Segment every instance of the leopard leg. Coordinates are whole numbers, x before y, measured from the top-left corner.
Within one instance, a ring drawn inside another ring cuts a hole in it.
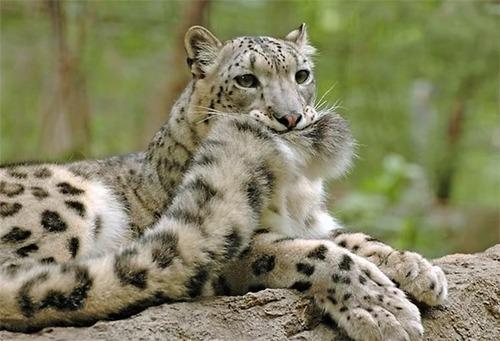
[[[230,265],[218,282],[218,287],[235,294],[267,288],[288,288],[295,289],[314,298],[316,304],[355,340],[420,340],[423,332],[419,311],[405,296],[373,263],[342,248],[327,240],[317,240],[295,239],[272,233],[262,233],[255,236],[250,247],[241,254],[239,260]]]
[[[420,302],[430,305],[435,305],[442,304],[445,300],[447,296],[447,281],[443,270],[424,258],[418,253],[406,251],[399,251],[363,233],[349,233],[342,230],[334,230],[329,238],[337,245],[349,251],[367,259],[373,263],[403,290]]]

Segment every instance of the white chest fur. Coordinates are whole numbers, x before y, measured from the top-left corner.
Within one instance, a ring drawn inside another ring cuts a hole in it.
[[[261,221],[261,226],[269,229],[273,232],[292,237],[297,237],[311,239],[324,238],[333,230],[341,227],[327,211],[324,202],[323,179],[310,180],[303,176],[299,176],[296,180],[293,185],[287,188],[279,203],[275,203],[268,208],[263,214]]]

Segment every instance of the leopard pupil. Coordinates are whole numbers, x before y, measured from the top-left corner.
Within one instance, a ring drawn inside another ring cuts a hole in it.
[[[309,72],[306,70],[301,70],[296,73],[295,78],[297,83],[300,84],[304,83],[309,77]]]

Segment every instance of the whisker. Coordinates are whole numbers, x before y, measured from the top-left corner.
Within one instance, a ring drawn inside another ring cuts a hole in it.
[[[195,124],[199,124],[209,120],[215,117],[216,116],[209,116],[205,117],[206,118],[200,120],[196,122],[195,123]]]
[[[322,102],[329,93],[333,90],[336,85],[336,83],[332,84],[322,95],[319,99],[318,102]],[[316,99],[313,101],[316,102]]]
[[[194,113],[206,114],[207,116],[195,123],[198,124],[199,124],[213,118],[218,117],[237,117],[238,115],[234,113],[230,113],[214,111],[215,112],[196,112]]]

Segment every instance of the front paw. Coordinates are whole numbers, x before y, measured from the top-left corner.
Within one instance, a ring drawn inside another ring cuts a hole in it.
[[[418,308],[407,299],[404,293],[400,290],[373,264],[365,259],[354,255],[350,255],[352,261],[349,271],[337,274],[333,274],[331,287],[326,290],[326,294],[315,296],[316,301],[347,333],[353,340],[421,340],[423,335],[423,329]]]
[[[405,252],[393,251],[387,258],[384,265],[388,270],[386,273],[395,281],[399,284],[400,288],[408,293],[418,301],[432,306],[441,304],[446,300],[447,294],[447,281],[444,273],[441,268],[433,265],[419,254],[412,252]]]

